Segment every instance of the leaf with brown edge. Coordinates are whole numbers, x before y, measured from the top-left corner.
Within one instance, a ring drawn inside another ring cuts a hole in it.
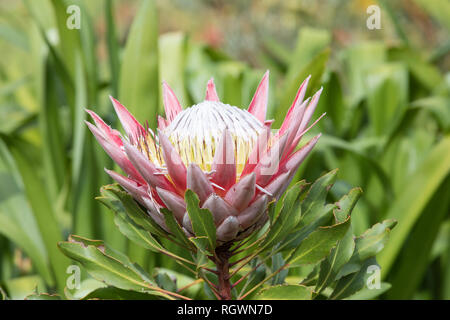
[[[320,227],[315,231],[313,232],[301,242],[297,249],[295,249],[287,260],[290,266],[295,266],[300,265],[317,263],[326,257],[330,252],[332,248],[336,246],[337,242],[344,236],[350,226],[350,216],[343,222],[330,226]]]

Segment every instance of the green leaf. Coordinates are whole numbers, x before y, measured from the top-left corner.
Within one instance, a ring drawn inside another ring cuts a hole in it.
[[[158,66],[158,22],[157,11],[155,1],[151,0],[142,0],[131,28],[123,55],[120,72],[119,93],[119,99],[124,106],[141,122],[148,121],[151,128],[155,127],[157,118],[159,99],[158,89],[159,85]]]
[[[201,267],[201,266],[205,266],[208,262],[208,256],[210,256],[210,254],[207,249],[208,248],[208,244],[209,242],[207,237],[190,237],[189,240],[190,241],[194,244],[197,250],[196,257],[195,255],[196,259],[195,260],[197,265],[197,269]]]
[[[394,47],[389,50],[388,54],[390,60],[397,61],[400,63],[403,63],[407,65],[413,77],[418,80],[421,84],[429,90],[432,91],[444,80],[438,68],[425,60],[418,51],[415,50],[408,47],[402,47],[398,48]]]
[[[276,286],[272,286],[264,289],[259,292],[255,297],[255,299],[260,300],[312,300],[312,293],[313,293],[312,289],[305,286],[299,285],[278,285]]]
[[[297,226],[300,221],[301,217],[301,202],[299,201],[299,197],[303,187],[306,183],[302,181],[296,184],[289,189],[285,194],[282,201],[282,208],[276,216],[275,220],[271,226],[267,235],[265,239],[260,246],[264,248],[276,243],[280,241],[284,238]]]
[[[297,230],[289,235],[283,243],[281,249],[286,250],[291,250],[297,248],[304,239],[318,228],[322,226],[327,226],[331,221],[333,215],[333,211],[337,205],[334,204],[327,204],[317,209],[313,215],[315,217],[306,223],[308,224],[302,225],[302,220],[300,223],[301,227],[297,228]]]
[[[192,244],[187,237],[179,224],[175,219],[172,212],[165,208],[162,208],[161,211],[164,217],[166,225],[175,237],[178,240],[183,244],[185,244],[187,248],[192,248]]]
[[[156,239],[152,237],[150,233],[133,222],[125,213],[123,208],[114,207],[114,203],[110,205],[115,215],[114,221],[121,233],[125,235],[129,239],[141,246],[147,249],[151,250],[155,252],[159,252],[163,249]]]
[[[352,188],[347,195],[345,195],[336,203],[337,207],[334,211],[334,213],[335,219],[337,223],[341,223],[344,222],[351,213],[357,202],[361,196],[362,192],[362,188]]]
[[[177,288],[176,279],[171,278],[166,272],[160,271],[158,269],[158,271],[154,277],[156,282],[158,286],[166,290],[176,292]]]
[[[346,69],[345,73],[348,79],[349,91],[351,93],[350,98],[350,105],[355,106],[362,100],[366,93],[365,85],[365,81],[368,71],[386,60],[386,48],[384,43],[380,41],[380,42],[371,41],[369,42],[365,42],[359,43],[350,47],[343,52],[344,65]]]
[[[330,72],[323,87],[323,91],[320,97],[315,114],[321,115],[326,112],[326,117],[319,122],[317,126],[327,129],[326,132],[332,132],[339,136],[348,129],[352,122],[346,120],[348,115],[347,114],[349,110],[344,100],[342,85],[340,78],[336,72]],[[324,121],[331,121],[332,125],[331,129]]]
[[[157,296],[145,293],[128,290],[125,290],[113,287],[106,287],[104,288],[98,288],[81,298],[81,300],[101,299],[102,300],[157,300],[158,298]]]
[[[46,59],[44,63],[45,69],[43,70],[44,84],[42,101],[43,107],[39,115],[39,119],[40,129],[43,141],[42,152],[44,167],[44,179],[50,198],[56,198],[64,183],[66,160],[66,151],[64,146],[63,137],[64,137],[61,119],[61,112],[60,103],[58,95],[58,86],[59,80],[57,76],[53,71],[53,65],[50,59]]]
[[[208,238],[209,245],[209,249],[211,252],[215,249],[216,243],[216,229],[212,215],[208,209],[199,209],[199,200],[196,194],[192,191],[188,189],[185,194],[185,200],[188,214],[192,223],[193,231],[198,238],[203,236]]]
[[[44,282],[42,278],[38,276],[23,276],[4,280],[4,288],[8,293],[9,299],[14,300],[23,300],[27,296],[36,292],[36,291],[41,292],[46,290]]]
[[[282,253],[278,253],[274,255],[273,255],[271,260],[272,260],[271,266],[270,269],[272,273],[276,273],[276,274],[272,279],[270,284],[274,285],[284,284],[289,271],[288,269],[284,269],[285,263]]]
[[[242,103],[242,74],[245,70],[245,66],[243,63],[236,61],[225,61],[218,64],[218,71],[222,79],[223,93],[221,100],[228,104],[245,107]]]
[[[374,256],[379,253],[383,249],[387,242],[391,231],[396,225],[396,221],[392,219],[388,220],[384,220],[383,222],[375,224],[374,226],[365,232],[360,236],[356,238],[356,247],[355,252],[359,259],[361,261]]]
[[[367,104],[370,121],[372,130],[375,135],[380,136],[388,134],[392,131],[396,124],[401,120],[403,115],[406,110],[409,93],[409,81],[407,70],[403,64],[395,63],[386,63],[372,68],[366,78]]]
[[[342,299],[350,296],[361,290],[367,283],[367,282],[371,276],[373,277],[374,275],[368,267],[375,266],[379,266],[374,258],[369,258],[364,262],[359,271],[348,275],[340,279],[337,284],[336,287],[329,298],[333,300],[338,299]]]
[[[131,290],[139,292],[146,292],[157,295],[160,295],[166,298],[171,298],[165,294],[160,293],[161,290],[158,288],[146,278],[136,269],[112,256],[107,254],[104,247],[100,246],[89,245],[72,239],[72,241],[66,242],[59,242],[58,246],[63,253],[69,257],[81,263],[90,275],[96,279],[104,282],[109,285],[125,290]]]
[[[312,95],[314,89],[317,89],[330,54],[330,50],[327,48],[317,55],[302,69],[298,71],[296,75],[291,78],[293,79],[286,84],[282,95],[280,98],[280,103],[278,107],[273,109],[271,116],[275,118],[274,127],[280,127],[283,120],[294,99],[300,85],[311,74],[306,96]]]
[[[143,248],[147,249],[167,255],[181,262],[185,262],[189,264],[193,264],[192,262],[176,255],[163,247],[152,235],[150,231],[155,231],[160,232],[153,225],[148,223],[149,220],[142,220],[142,214],[140,209],[130,196],[122,191],[109,187],[102,189],[103,196],[96,198],[99,200],[114,212],[114,221],[122,234]],[[174,219],[172,213],[163,208],[161,211],[164,215],[169,228],[174,227],[174,223],[178,228],[179,236],[184,236],[187,246],[192,246]],[[135,222],[138,221],[142,223],[144,221],[148,222],[142,224],[150,228],[144,228]],[[132,217],[137,217],[137,219],[133,221]],[[172,216],[172,221],[167,217]],[[150,219],[150,217],[144,217],[144,219]]]
[[[277,213],[277,201],[271,201],[268,205],[268,214],[271,226],[273,224],[278,215],[276,214],[280,212],[278,211]]]
[[[22,248],[31,259],[37,270],[42,276],[46,282],[52,284],[53,280],[49,266],[48,255],[44,241],[40,232],[38,224],[27,199],[25,188],[14,159],[3,140],[0,140],[0,178],[2,182],[0,185],[0,233]]]
[[[177,32],[167,33],[159,37],[159,76],[162,81],[166,81],[175,93],[181,105],[186,107],[190,105],[190,101],[187,95],[184,75],[185,69],[187,45],[187,37],[183,33]]]
[[[279,40],[268,34],[262,39],[261,38],[264,49],[262,54],[264,58],[266,53],[270,57],[264,61],[268,63],[271,68],[278,68],[284,71],[284,70],[291,59],[292,53],[288,48],[281,44]]]
[[[416,100],[412,102],[409,110],[427,110],[434,117],[436,121],[444,132],[448,132],[450,128],[450,111],[448,98],[443,96],[432,96],[425,98]]]
[[[353,236],[352,228],[349,228],[343,238],[338,243],[329,256],[321,263],[319,276],[317,282],[315,291],[319,293],[333,282],[341,267],[347,263],[351,257],[355,248],[355,243]],[[350,214],[356,203],[361,195],[362,190],[358,188],[350,190],[349,194],[341,198],[338,203],[339,209],[336,209],[334,213],[337,223],[342,223]]]
[[[118,92],[119,80],[119,71],[120,67],[119,62],[119,49],[118,40],[116,34],[116,27],[114,21],[114,15],[113,0],[105,0],[106,31],[108,54],[108,58],[110,71],[112,95],[117,96]]]
[[[31,294],[25,297],[25,300],[62,300],[60,296],[46,293],[40,293],[42,294],[33,293],[35,294]]]
[[[322,135],[320,144],[317,149],[326,149],[327,147],[331,147],[349,152],[353,156],[358,159],[368,164],[385,189],[385,192],[388,199],[393,197],[393,189],[391,179],[390,179],[381,165],[362,150],[364,147],[363,145],[356,142],[349,142],[344,140],[337,137],[326,135]]]
[[[183,294],[196,299],[198,294],[201,294],[201,290],[202,284],[198,283],[194,284],[195,281],[198,281],[194,278],[186,275],[187,274],[177,272],[171,269],[163,268],[157,268],[157,272],[166,274],[172,279],[176,279],[176,284],[179,292]]]
[[[82,280],[81,280],[78,286],[72,289],[68,289],[67,285],[64,291],[66,299],[71,300],[79,300],[93,292],[98,289],[102,288],[106,288],[107,286],[106,284],[90,277],[87,278]]]
[[[356,293],[346,297],[344,300],[372,300],[378,297],[386,292],[391,289],[392,285],[388,283],[384,282],[380,282],[380,287],[379,289],[375,288],[370,289],[366,288],[364,288]]]
[[[366,231],[360,236],[355,239],[355,249],[352,256],[347,264],[343,266],[336,277],[336,279],[339,279],[347,274],[355,272],[360,269],[363,262],[368,259],[377,255],[385,246],[388,240],[392,228],[394,228],[396,224],[396,220],[387,220],[376,224]]]
[[[57,25],[59,38],[60,39],[59,46],[62,58],[66,67],[69,71],[72,76],[74,75],[75,59],[75,55],[80,48],[80,36],[78,30],[72,30],[67,27],[67,15],[66,11],[69,4],[64,0],[63,1],[57,0],[51,0]]]
[[[291,233],[284,242],[281,247],[284,250],[288,250],[297,248],[301,242],[312,232],[320,226],[327,225],[331,220],[333,210],[336,206],[333,204],[324,204],[329,190],[336,179],[337,169],[336,169],[323,175],[314,182],[304,197],[301,203],[301,207],[302,217],[297,227],[296,231]]]
[[[296,46],[293,53],[291,54],[288,72],[286,76],[287,81],[291,80],[298,72],[298,71],[303,69],[314,58],[330,44],[331,38],[330,33],[326,30],[322,29],[318,29],[307,27],[302,27],[299,32],[297,39]]]
[[[386,218],[401,221],[399,225],[391,235],[391,240],[380,254],[378,259],[383,269],[383,276],[387,275],[412,228],[419,218],[425,207],[439,186],[450,171],[450,137],[446,136],[433,148],[409,179],[407,184],[390,208],[386,215]]]
[[[447,196],[450,189],[450,175],[434,194],[424,211],[421,215],[409,236],[402,251],[397,260],[395,269],[392,270],[389,276],[389,281],[393,287],[387,294],[387,299],[401,299],[403,300],[412,299],[415,292],[422,282],[431,259],[433,243],[435,243],[439,230],[450,211],[450,197]]]
[[[325,258],[340,239],[342,239],[350,226],[350,217],[343,222],[333,225],[334,226],[321,227],[316,231],[312,232],[309,236],[302,241],[298,247],[293,252],[287,260],[290,266],[308,264],[314,264]]]
[[[316,215],[320,210],[320,208],[324,206],[325,200],[329,190],[334,183],[335,182],[338,170],[336,169],[325,174],[315,181],[311,187],[302,203],[302,209],[301,207],[303,217],[301,223],[302,225],[306,225],[310,223],[316,219]]]
[[[153,234],[164,237],[167,237],[167,233],[146,213],[142,210],[133,198],[127,193],[123,191],[116,185],[108,185],[101,188],[102,197],[98,197],[97,199],[107,206],[113,203],[108,199],[112,197],[111,194],[112,193],[116,199],[120,201],[130,218],[137,224],[142,227],[146,230]]]
[[[49,257],[49,261],[56,280],[57,285],[60,293],[63,293],[66,280],[66,269],[69,264],[69,260],[62,255],[56,247],[56,243],[62,239],[62,232],[59,225],[54,208],[50,200],[46,190],[42,190],[42,181],[37,174],[37,170],[35,166],[22,151],[29,145],[21,144],[17,142],[11,150],[18,168],[20,172],[25,189],[27,199],[30,204],[48,253]]]

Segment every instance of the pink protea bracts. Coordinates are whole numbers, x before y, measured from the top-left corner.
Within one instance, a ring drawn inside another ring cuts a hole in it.
[[[269,202],[280,197],[288,186],[299,166],[317,142],[319,135],[311,139],[301,149],[295,150],[301,138],[313,126],[308,127],[321,93],[321,89],[310,99],[304,100],[309,76],[301,85],[281,127],[275,134],[270,131],[271,122],[266,120],[269,80],[269,75],[266,71],[247,110],[220,102],[212,79],[208,82],[205,101],[183,110],[174,93],[167,84],[163,82],[163,96],[166,118],[158,117],[158,130],[156,134],[150,129],[141,125],[116,99],[110,98],[126,134],[122,136],[118,131],[111,128],[94,112],[87,110],[96,124],[86,122],[89,128],[106,152],[124,170],[125,176],[109,170],[105,171],[140,203],[160,226],[168,231],[160,210],[164,207],[170,210],[187,235],[194,236],[184,200],[185,190],[190,189],[196,193],[200,201],[200,206],[211,211],[217,230],[217,242],[222,243],[245,238],[267,221],[267,207]]]

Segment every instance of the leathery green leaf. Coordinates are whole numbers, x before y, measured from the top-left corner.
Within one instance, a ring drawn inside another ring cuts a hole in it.
[[[216,229],[212,215],[208,209],[199,209],[199,200],[196,194],[192,191],[188,189],[185,194],[185,200],[187,207],[187,211],[189,216],[192,223],[192,226],[196,236],[200,237],[204,236],[208,238],[209,244],[209,250],[212,251],[215,249],[216,243]]]
[[[345,300],[371,300],[376,298],[387,291],[391,289],[391,284],[385,282],[381,282],[379,288],[372,288],[370,289],[366,287],[359,291],[345,298]]]
[[[188,248],[193,248],[192,244],[187,237],[178,223],[175,219],[172,212],[171,212],[167,209],[163,208],[162,207],[161,212],[164,216],[165,222],[167,226],[172,233],[175,237],[178,240]]]
[[[123,263],[119,260],[109,255],[107,255],[103,246],[86,245],[85,243],[79,242],[73,240],[68,242],[61,242],[57,244],[60,250],[69,257],[81,263],[85,267],[89,274],[98,280],[104,282],[109,285],[125,290],[131,290],[139,292],[146,292],[167,298],[171,298],[165,294],[155,291],[159,289],[149,282],[135,269]]]
[[[352,228],[350,226],[343,238],[339,241],[334,249],[332,249],[331,254],[321,263],[320,268],[319,277],[317,282],[315,291],[319,293],[333,282],[338,272],[343,265],[348,262],[352,255],[355,247],[355,243],[353,236]],[[344,222],[351,212],[363,191],[358,188],[350,190],[349,194],[341,198],[338,202],[339,208],[334,210],[335,219],[337,223]]]
[[[151,250],[155,252],[159,252],[162,248],[160,244],[152,237],[150,233],[141,227],[136,224],[132,219],[128,217],[123,207],[119,201],[109,198],[97,198],[104,204],[109,207],[114,214],[114,221],[121,233],[134,242],[139,245],[147,249]]]
[[[340,278],[356,271],[360,269],[363,262],[367,259],[376,256],[384,247],[388,241],[391,230],[396,224],[396,220],[387,220],[376,224],[366,231],[360,236],[355,239],[355,249],[352,256],[348,262],[348,263],[343,266],[336,277],[336,279],[340,279]]]
[[[379,272],[379,267],[377,263],[375,258],[369,258],[364,262],[359,271],[348,275],[340,279],[337,284],[334,290],[329,298],[334,300],[335,299],[342,299],[350,296],[363,289],[365,285],[369,283],[369,278],[377,275],[373,273]]]
[[[315,213],[319,212],[318,208],[323,207],[329,189],[335,182],[338,169],[336,169],[325,174],[315,181],[308,192],[305,198],[302,202],[302,209],[301,207],[303,218],[301,224],[306,225],[312,221],[316,219]]]
[[[300,221],[301,217],[301,204],[299,200],[299,196],[302,190],[302,186],[306,183],[302,181],[293,186],[288,190],[283,198],[283,204],[281,209],[271,227],[265,239],[261,245],[261,247],[267,247],[271,244],[277,243],[289,234],[291,230],[295,228]]]
[[[118,185],[109,185],[101,187],[102,196],[107,198],[110,197],[110,193],[114,194],[115,197],[121,202],[125,209],[127,213],[134,222],[153,234],[164,237],[167,237],[167,233],[146,213],[142,210],[133,198],[127,193],[119,189]],[[99,197],[98,200],[102,201],[102,197]]]
[[[207,237],[192,237],[188,239],[195,245],[196,249],[197,247],[196,260],[197,268],[207,264],[208,260],[207,258],[210,254],[207,250],[208,246],[208,242],[209,242]]]
[[[290,266],[308,264],[313,264],[318,262],[325,258],[336,244],[345,234],[350,226],[350,216],[344,222],[333,225],[332,226],[320,227],[301,242],[297,249],[295,249],[287,260]]]

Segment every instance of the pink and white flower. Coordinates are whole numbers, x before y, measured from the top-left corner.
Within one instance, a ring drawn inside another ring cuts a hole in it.
[[[169,209],[188,236],[194,236],[183,195],[188,188],[194,191],[199,198],[201,207],[209,209],[213,216],[217,230],[217,240],[222,243],[245,238],[263,225],[268,220],[267,211],[268,203],[274,199],[279,199],[291,181],[298,168],[317,142],[320,134],[311,139],[301,149],[295,150],[303,136],[317,121],[308,127],[321,93],[321,89],[310,99],[304,100],[309,76],[301,85],[280,129],[272,134],[271,127],[272,121],[266,121],[269,83],[269,75],[266,71],[247,110],[220,102],[212,79],[207,83],[205,101],[183,110],[174,93],[167,84],[163,82],[163,96],[166,118],[158,117],[158,129],[156,133],[140,124],[126,108],[113,98],[111,100],[125,132],[124,136],[109,126],[93,111],[87,110],[96,125],[86,122],[89,128],[104,149],[123,171],[124,175],[109,170],[105,171],[142,205],[146,208],[151,218],[168,231],[160,210],[164,207]]]

